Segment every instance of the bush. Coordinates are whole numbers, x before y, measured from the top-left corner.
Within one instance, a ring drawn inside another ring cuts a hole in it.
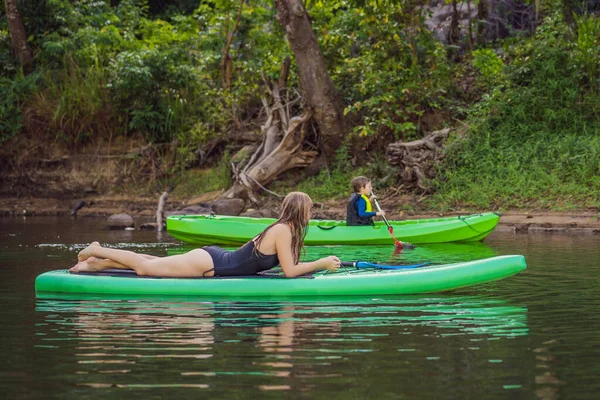
[[[23,105],[29,96],[37,90],[38,74],[32,74],[26,77],[21,74],[17,74],[12,80],[4,77],[0,77],[0,146],[19,134],[23,125],[23,118],[21,110]]]
[[[538,30],[536,36],[511,50],[512,63],[506,67],[506,80],[495,87],[492,93],[473,109],[467,122],[471,128],[464,139],[457,138],[449,145],[445,162],[441,167],[437,182],[438,192],[431,202],[442,207],[500,208],[505,207],[536,207],[557,209],[577,207],[596,207],[600,204],[597,198],[600,181],[597,177],[600,173],[600,119],[596,102],[585,101],[593,95],[593,90],[587,85],[582,85],[580,59],[569,29],[559,13],[546,20]]]

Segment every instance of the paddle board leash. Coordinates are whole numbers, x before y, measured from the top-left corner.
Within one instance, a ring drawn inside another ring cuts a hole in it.
[[[394,241],[396,248],[401,249],[406,248],[404,247],[411,249],[415,246],[409,243],[404,243],[404,244],[397,239],[396,238],[393,231],[393,227],[390,224],[387,219],[384,215],[381,215],[382,218],[386,225],[388,229],[388,231],[392,237]],[[376,198],[373,199],[373,200],[375,204],[378,211],[382,213],[382,210]],[[374,195],[374,192],[370,194]]]

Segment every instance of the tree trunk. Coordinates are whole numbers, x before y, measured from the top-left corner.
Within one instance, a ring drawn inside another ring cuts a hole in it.
[[[452,16],[451,21],[447,35],[447,42],[451,45],[455,45],[459,43],[460,39],[459,12],[458,14],[457,4],[456,0],[452,0]]]
[[[488,20],[490,9],[489,0],[480,0],[478,4],[478,15],[477,20],[478,18],[477,33],[477,43],[481,45],[486,43],[486,35]]]
[[[263,76],[269,94],[270,100],[263,98],[263,102],[268,117],[261,128],[263,139],[260,146],[240,172],[237,166],[233,166],[234,172],[234,182],[231,188],[220,197],[249,199],[256,203],[258,202],[253,193],[273,181],[276,177],[293,168],[300,168],[308,166],[316,159],[318,152],[314,150],[315,146],[306,146],[306,140],[309,135],[310,121],[313,115],[312,109],[307,110],[299,117],[290,118],[291,105],[300,102],[300,98],[286,104],[282,100],[280,84],[285,85],[284,78],[288,76],[290,64],[289,60],[284,60],[279,81],[271,83]]]
[[[228,20],[226,26],[226,43],[224,47],[223,52],[221,64],[222,80],[222,85],[225,90],[230,90],[232,86],[232,79],[233,61],[229,53],[234,36],[238,28],[245,0],[240,0],[240,3],[237,16],[232,29],[229,29],[229,13],[228,16]]]
[[[315,121],[319,127],[323,152],[328,156],[332,156],[340,145],[345,133],[345,125],[342,102],[326,69],[326,61],[322,53],[312,28],[309,16],[301,0],[275,0],[275,5],[277,12],[276,18],[285,30],[286,37],[295,56],[302,88],[303,97],[308,107],[312,108]]]
[[[472,23],[471,4],[471,0],[467,0],[468,20],[468,47],[470,53],[473,49],[473,38]]]
[[[5,0],[6,12],[8,23],[8,27],[10,34],[14,53],[20,61],[23,71],[25,75],[29,74],[32,70],[33,64],[33,54],[27,42],[27,36],[21,15],[17,7],[17,0]]]
[[[249,199],[256,203],[258,202],[253,193],[267,185],[284,172],[294,168],[304,168],[316,162],[320,153],[320,159],[333,155],[341,143],[346,130],[341,100],[326,69],[326,61],[320,49],[308,15],[301,0],[274,0],[277,11],[276,18],[284,28],[286,37],[295,56],[302,88],[302,96],[290,101],[287,95],[286,86],[291,61],[287,58],[283,63],[278,81],[270,82],[263,76],[269,97],[262,99],[268,117],[261,128],[263,139],[259,148],[243,168],[233,165],[234,181],[232,187],[221,197]],[[292,117],[293,105],[303,100],[305,111],[299,116]],[[318,129],[310,122],[315,121]]]

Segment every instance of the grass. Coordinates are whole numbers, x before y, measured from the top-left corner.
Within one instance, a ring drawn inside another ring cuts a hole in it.
[[[466,137],[454,139],[448,146],[445,160],[435,181],[436,191],[425,203],[432,208],[522,209],[531,208],[558,210],[600,208],[600,114],[598,110],[599,89],[586,83],[595,78],[585,76],[573,55],[577,50],[568,36],[540,29],[540,34],[515,51],[519,56],[504,71],[505,75],[491,91],[491,96],[473,107],[467,123],[471,127]]]
[[[231,186],[231,180],[229,171],[225,163],[222,163],[214,168],[202,169],[193,169],[184,171],[177,180],[178,181],[173,191],[173,197],[188,198],[209,192],[220,190],[225,190]]]
[[[338,200],[349,196],[351,191],[350,182],[356,175],[360,175],[360,171],[343,172],[339,170],[328,171],[323,169],[318,175],[308,178],[293,186],[284,182],[277,182],[272,185],[272,190],[278,193],[285,194],[291,191],[301,191],[307,193],[315,202],[322,202],[326,200],[334,199]]]

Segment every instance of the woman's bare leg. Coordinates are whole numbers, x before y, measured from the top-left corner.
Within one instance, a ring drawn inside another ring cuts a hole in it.
[[[91,247],[100,246],[100,244],[98,241],[94,241],[84,249],[79,252],[78,255],[78,261],[84,261],[91,256],[90,251]]]
[[[78,257],[84,261],[91,257],[98,257],[111,260],[128,268],[135,270],[138,275],[158,276],[169,277],[191,277],[212,276],[215,274],[210,270],[214,267],[212,258],[209,253],[202,249],[196,249],[184,254],[164,257],[149,258],[145,255],[140,255],[131,251],[101,247],[98,242],[94,242],[80,253]],[[103,269],[109,268],[108,264],[104,264]]]
[[[81,261],[85,261],[89,256],[90,258],[89,251],[90,246],[101,246],[99,242],[95,241],[94,241],[85,249],[81,251],[78,255],[78,260]],[[160,258],[157,256],[149,255],[145,254],[137,254],[147,259],[151,259]]]

